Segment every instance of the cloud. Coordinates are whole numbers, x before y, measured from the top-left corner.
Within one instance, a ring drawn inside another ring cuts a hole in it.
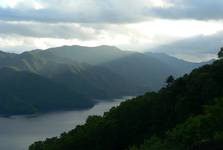
[[[199,35],[210,35],[223,30],[222,22],[209,21],[209,22],[202,21],[180,20],[176,21],[170,20],[154,20],[146,22],[125,24],[93,23],[53,23],[25,21],[0,21],[0,39],[1,37],[0,49],[8,51],[16,51],[18,52],[39,48],[43,49],[51,47],[66,45],[80,45],[87,46],[108,45],[112,45],[117,46],[123,49],[130,50],[141,51],[148,47],[152,47],[163,44],[172,42],[180,39],[187,38]]]
[[[162,52],[175,56],[182,58],[186,60],[195,61],[199,61],[203,60],[203,61],[212,59],[217,57],[217,54],[221,46],[222,48],[223,46],[223,29],[222,31],[215,34],[209,35],[201,35],[173,42],[169,44],[165,44],[149,50],[149,51]]]
[[[99,23],[97,22],[106,23],[117,23],[136,22],[144,20],[149,16],[144,16],[144,11],[146,7],[152,5],[151,0],[138,0],[137,2],[134,0],[127,0],[123,1],[117,0],[61,0],[18,0],[13,3],[7,4],[6,0],[3,0],[2,6],[0,1],[0,20],[29,21],[54,22],[67,22],[90,23]]]
[[[86,27],[83,25],[73,23],[71,24],[62,24],[64,23],[58,24],[51,24],[31,22],[20,22],[4,21],[0,21],[0,34],[14,35],[18,35],[31,37],[46,38],[60,38],[69,39],[76,38],[84,41],[97,38],[95,35],[99,34],[100,31],[95,29],[91,27]]]
[[[41,48],[39,49],[44,49],[52,47],[67,45],[79,45],[88,46],[109,45],[122,46],[122,48],[139,48],[140,43],[145,41],[146,36],[136,31],[131,29],[127,26],[122,24],[87,24],[88,25],[82,24],[67,24],[59,23],[55,24],[30,22],[10,22],[12,21],[7,22],[3,21],[4,22],[0,22],[0,49],[4,51],[17,52],[22,52],[27,50],[36,49]]]
[[[223,0],[130,0],[0,0],[0,49],[19,52],[37,48],[45,48],[64,45],[76,45],[93,46],[105,44],[110,45],[114,45],[126,49],[139,50],[160,45],[165,43],[165,48],[169,47],[167,51],[174,55],[178,55],[182,54],[184,58],[197,59],[199,54],[206,58],[215,57],[214,49],[220,46],[222,33],[214,34],[223,29]],[[166,44],[172,42],[172,44]]]
[[[155,0],[125,0],[123,1],[117,0],[54,0],[0,0],[0,20],[27,21],[52,22],[65,22],[88,23],[132,23],[145,21],[156,18],[179,19],[211,20],[222,20],[223,16],[223,1],[221,0]]]
[[[147,14],[155,17],[173,19],[187,19],[206,20],[222,20],[223,18],[223,1],[221,0],[167,0],[165,1],[173,5],[171,6],[173,7],[163,8],[159,8],[161,7],[147,9]]]

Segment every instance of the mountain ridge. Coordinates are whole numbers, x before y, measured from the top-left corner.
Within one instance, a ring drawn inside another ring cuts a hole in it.
[[[73,92],[69,89],[62,85],[54,82],[48,79],[33,73],[25,71],[18,71],[12,68],[0,68],[0,97],[1,97],[0,101],[1,105],[0,114],[5,115],[12,115],[29,114],[41,112],[46,112],[54,110],[58,110],[59,108],[63,108],[64,110],[79,109],[85,109],[93,106],[93,103],[83,96]]]
[[[60,137],[55,137],[33,143],[29,148],[31,150],[60,150],[58,149],[68,150],[72,149],[79,150],[124,150],[128,149],[135,150],[155,150],[159,149],[164,150],[186,150],[195,149],[201,146],[208,145],[208,150],[212,150],[211,144],[215,142],[214,147],[222,147],[223,135],[222,136],[223,101],[222,97],[223,93],[222,85],[223,81],[222,77],[223,71],[223,59],[215,61],[213,64],[203,66],[197,69],[195,69],[190,73],[170,82],[164,87],[157,92],[148,92],[143,95],[121,103],[120,106],[111,109],[102,116],[90,116],[84,125],[77,126],[76,128],[66,133],[61,134]]]
[[[63,87],[69,91],[73,91],[77,95],[85,96],[86,102],[90,104],[89,100],[98,99],[100,100],[107,99],[107,100],[128,95],[138,95],[148,91],[156,91],[165,85],[165,80],[169,75],[178,76],[185,73],[189,73],[193,68],[198,67],[197,65],[187,69],[181,69],[179,72],[179,68],[183,68],[189,64],[183,60],[181,64],[173,58],[176,63],[181,65],[177,68],[176,66],[168,64],[164,61],[167,57],[157,58],[153,56],[136,52],[123,51],[113,46],[102,46],[91,48],[92,47],[70,46],[64,46],[62,47],[52,48],[45,50],[35,50],[21,53],[21,54],[2,53],[2,58],[0,52],[0,68],[8,67],[17,71],[24,71],[41,76]],[[82,60],[83,56],[86,60]]]

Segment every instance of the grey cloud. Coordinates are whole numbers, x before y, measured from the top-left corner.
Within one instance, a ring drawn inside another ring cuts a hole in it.
[[[27,6],[24,4],[18,4],[18,6],[14,8],[0,8],[0,20],[28,21],[53,22],[65,22],[88,23],[127,23],[145,21],[152,18],[186,19],[218,20],[223,18],[223,0],[163,0],[168,3],[173,4],[173,7],[152,7],[150,0],[126,0],[122,1],[118,0],[56,0],[38,0],[37,2],[43,3],[46,7],[42,9],[38,9],[30,8],[31,4]],[[27,0],[22,2],[24,3],[32,3]]]
[[[76,38],[84,41],[85,40],[89,40],[94,39],[97,37],[95,35],[99,34],[100,31],[93,29],[95,28],[86,27],[75,24],[47,24],[43,23],[27,22],[7,22],[1,21],[0,24],[0,34],[5,34],[9,35],[11,34],[15,34],[23,36],[35,37],[42,38],[57,38],[72,39]]]
[[[188,19],[207,20],[219,20],[223,19],[223,1],[221,0],[165,0],[168,2],[173,4],[174,5],[173,7],[165,8],[152,8],[147,10],[147,13],[150,15],[157,17],[172,19]]]
[[[190,61],[190,56],[192,59],[203,60],[207,60],[215,57],[218,55],[216,55],[220,48],[221,47],[223,47],[223,31],[222,31],[215,34],[206,36],[202,35],[177,41],[169,44],[162,45],[152,49],[150,49],[150,51],[161,52],[176,56],[181,56],[185,59],[189,59]]]
[[[20,6],[24,5],[18,5],[18,7],[12,8],[0,8],[0,20],[29,21],[52,22],[66,22],[89,23],[117,23],[136,22],[140,21],[145,20],[146,16],[143,15],[145,6],[146,0],[138,0],[138,3],[134,0],[127,0],[123,1],[117,0],[91,0],[93,1],[85,0],[75,0],[77,1],[69,0],[39,0],[40,2],[45,3],[47,7],[42,9],[24,8]]]

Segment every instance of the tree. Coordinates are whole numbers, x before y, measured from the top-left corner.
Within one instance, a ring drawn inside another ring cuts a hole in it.
[[[223,47],[221,47],[220,51],[218,53],[218,58],[221,58],[219,59],[223,58]]]
[[[168,85],[172,84],[175,79],[174,78],[171,74],[166,80],[167,85]]]

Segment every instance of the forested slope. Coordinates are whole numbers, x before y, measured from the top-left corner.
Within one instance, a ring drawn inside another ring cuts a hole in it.
[[[193,70],[191,74],[179,78],[170,82],[158,92],[149,92],[144,95],[122,103],[119,107],[113,108],[102,117],[98,116],[90,116],[85,124],[77,127],[73,130],[67,133],[62,134],[59,138],[55,137],[42,142],[38,142],[30,146],[30,150],[69,150],[73,149],[78,150],[124,150],[132,148],[133,149],[168,149],[170,144],[170,149],[181,149],[196,148],[196,146],[215,141],[215,138],[206,138],[208,134],[214,137],[220,137],[216,140],[221,140],[222,135],[221,128],[217,128],[221,125],[222,109],[223,109],[221,101],[216,103],[216,99],[223,97],[223,60],[219,60],[210,65],[206,65],[198,69]],[[171,147],[171,143],[167,143],[173,138],[176,143],[175,147]],[[138,146],[144,143],[145,140],[148,140],[149,145]],[[200,137],[192,139],[194,133]],[[204,114],[203,111],[204,106],[207,107]],[[163,147],[163,145],[163,141],[168,144]],[[212,119],[216,120],[214,124],[212,123]],[[215,111],[220,113],[215,116]],[[208,126],[203,128],[202,125],[207,125]],[[203,123],[203,117],[205,124]]]
[[[62,85],[54,82],[48,79],[38,75],[25,71],[17,71],[11,68],[1,68],[0,71],[0,115],[12,115],[29,114],[52,111],[63,110],[80,109],[92,107],[94,103],[82,95],[73,91]]]

